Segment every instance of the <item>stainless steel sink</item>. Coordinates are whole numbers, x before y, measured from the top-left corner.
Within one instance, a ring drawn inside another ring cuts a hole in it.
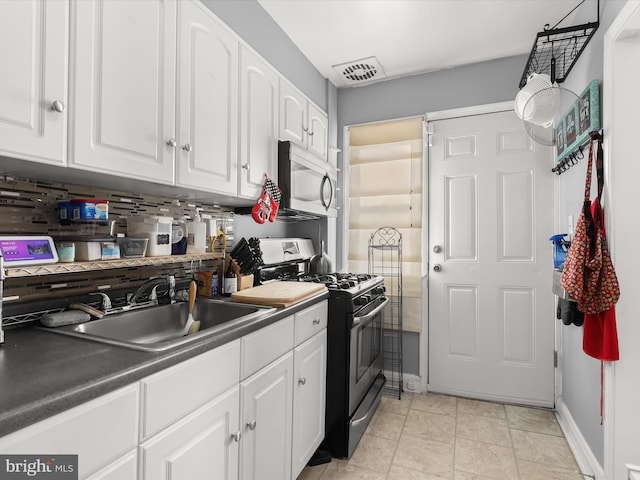
[[[210,299],[197,299],[194,310],[194,318],[200,321],[200,332],[190,335],[185,335],[185,327],[188,316],[188,302],[156,306],[105,316],[104,318],[80,324],[53,328],[39,327],[47,331],[143,351],[162,351],[235,329],[266,316],[276,309],[270,307],[242,304]]]

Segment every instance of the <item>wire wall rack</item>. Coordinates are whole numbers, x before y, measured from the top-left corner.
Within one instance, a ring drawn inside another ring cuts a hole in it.
[[[583,0],[554,26],[545,25],[544,30],[537,33],[534,43],[520,81],[519,88],[524,88],[530,75],[534,73],[545,73],[549,75],[553,83],[561,83],[565,81],[572,68],[599,26],[599,0],[597,2],[597,21],[561,28],[556,27],[584,2]]]
[[[402,312],[402,234],[396,228],[387,226],[379,228],[371,234],[368,245],[368,264],[369,274],[378,275],[384,278],[387,297],[390,301],[384,311],[382,339],[382,350],[384,362],[384,373],[387,379],[384,390],[384,394],[401,398],[403,387]]]

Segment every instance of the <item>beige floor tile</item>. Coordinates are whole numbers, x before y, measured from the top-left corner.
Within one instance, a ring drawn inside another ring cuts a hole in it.
[[[458,438],[455,447],[455,470],[485,476],[496,479],[513,480],[518,478],[515,455],[512,448],[510,448]]]
[[[531,408],[516,406],[506,405],[505,409],[509,426],[511,428],[533,432],[559,436],[563,436],[562,432],[555,416],[552,411],[536,408]]]
[[[456,429],[456,437],[508,447],[512,447],[511,439],[506,420],[502,418],[498,418],[461,414],[457,416]]]
[[[372,435],[393,440],[398,440],[400,436],[407,416],[389,412],[382,411],[378,409],[375,414],[366,430],[366,434]]]
[[[414,410],[410,410],[407,416],[403,431],[404,434],[445,443],[453,444],[455,439],[456,421],[455,417]]]
[[[400,439],[393,461],[393,465],[399,465],[410,469],[428,473],[447,478],[451,478],[453,473],[453,445],[432,440],[415,437],[403,433]]]
[[[321,477],[321,480],[386,480],[386,474],[351,465],[351,464],[345,461],[333,459],[331,463],[327,464],[326,468]]]
[[[531,462],[523,460],[518,460],[518,464],[521,477],[522,480],[547,480],[551,479],[556,480],[583,480],[584,478],[577,467],[573,470],[563,469],[549,465]]]
[[[457,414],[465,414],[479,416],[485,416],[499,418],[505,418],[504,406],[499,403],[462,398],[458,398],[457,403]]]
[[[404,415],[408,412],[414,394],[408,393],[403,393],[400,400],[394,397],[383,395],[378,410]]]
[[[423,393],[421,394],[414,394],[410,408],[414,410],[419,410],[443,415],[456,416],[456,397],[446,395],[430,393]]]
[[[519,460],[524,460],[562,468],[570,470],[579,469],[564,437],[535,433],[512,429],[511,434],[516,455]]]
[[[386,474],[388,471],[395,452],[397,442],[396,441],[365,434],[361,439],[354,453],[349,461],[349,465],[357,467],[363,467],[381,473]]]
[[[495,480],[493,477],[489,477],[472,473],[459,471],[454,471],[454,475],[453,480]],[[548,479],[546,480],[550,480],[552,479]]]
[[[315,466],[311,467],[312,466],[306,466],[297,478],[297,480],[318,480],[321,476],[325,470],[328,464],[323,464]]]
[[[398,465],[392,465],[386,480],[450,480],[452,477],[444,477],[425,472],[414,470]]]

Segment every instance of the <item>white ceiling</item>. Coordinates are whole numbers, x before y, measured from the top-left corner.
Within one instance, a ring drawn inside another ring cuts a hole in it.
[[[334,70],[333,66],[375,56],[382,66],[387,79],[432,71],[509,56],[529,53],[534,42],[536,33],[544,29],[545,24],[554,25],[581,2],[578,0],[258,0],[261,5],[317,69],[338,87],[346,86],[343,77]],[[560,27],[573,25],[573,15],[563,22]]]

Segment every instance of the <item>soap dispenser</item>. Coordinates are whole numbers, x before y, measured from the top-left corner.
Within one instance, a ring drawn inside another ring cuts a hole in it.
[[[202,254],[206,253],[206,225],[202,220],[200,214],[196,213],[192,222],[187,223],[187,254]]]

